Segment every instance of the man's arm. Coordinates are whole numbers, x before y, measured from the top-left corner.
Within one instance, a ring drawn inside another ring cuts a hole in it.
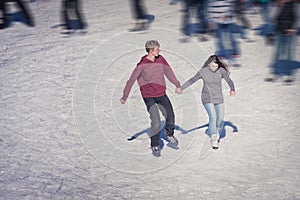
[[[178,88],[180,87],[180,83],[177,79],[174,72],[173,71],[170,66],[165,66],[166,70],[165,69],[165,74],[169,81],[175,85],[177,89]]]
[[[180,88],[180,86],[181,86],[179,81],[177,79],[174,72],[173,71],[170,66],[164,58],[162,58],[162,63],[164,67],[164,73],[168,80],[176,86],[176,88]]]
[[[137,66],[132,73],[128,81],[127,82],[125,87],[123,91],[123,95],[120,100],[120,101],[123,105],[126,101],[129,95],[131,89],[134,83],[137,79],[139,76],[141,72],[142,71],[140,66]]]

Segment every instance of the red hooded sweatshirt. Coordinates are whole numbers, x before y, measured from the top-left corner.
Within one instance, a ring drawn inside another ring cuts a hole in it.
[[[174,84],[177,88],[180,87],[180,83],[177,79],[173,71],[163,56],[159,55],[153,62],[145,57],[148,55],[146,55],[141,58],[141,60],[135,68],[126,84],[126,85],[123,91],[123,95],[122,99],[126,100],[136,79],[140,88],[141,94],[143,98],[151,98],[164,96],[166,93],[166,85],[164,76],[166,76],[170,82]]]

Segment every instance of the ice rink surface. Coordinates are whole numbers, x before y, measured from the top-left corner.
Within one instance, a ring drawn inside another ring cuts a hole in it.
[[[176,117],[176,129],[175,134],[179,140],[179,149],[173,149],[162,138],[162,155],[159,159],[152,155],[147,134],[150,127],[149,119],[136,82],[132,89],[128,100],[124,106],[119,103],[123,88],[137,62],[145,54],[144,45],[147,40],[152,39],[158,40],[161,45],[161,53],[168,61],[180,82],[184,82],[197,72],[204,62],[215,50],[215,39],[210,36],[209,41],[201,42],[194,36],[189,42],[182,43],[180,29],[182,10],[181,4],[170,6],[168,0],[156,0],[146,1],[148,12],[156,17],[149,30],[141,32],[127,32],[133,25],[131,10],[128,0],[87,0],[82,3],[88,26],[87,33],[83,35],[75,34],[69,37],[61,37],[60,32],[60,23],[61,2],[39,0],[29,4],[36,23],[34,28],[28,27],[20,22],[13,22],[9,28],[0,31],[0,100],[1,105],[0,122],[0,199],[73,199],[120,199],[197,200],[232,199],[288,200],[300,199],[300,105],[300,75],[297,70],[294,75],[296,82],[292,85],[285,85],[280,81],[273,83],[264,82],[264,78],[268,76],[274,46],[265,45],[265,39],[249,30],[249,35],[256,41],[250,44],[238,39],[242,52],[239,62],[243,65],[239,68],[230,68],[230,75],[236,85],[236,96],[230,98],[228,85],[224,82],[223,90],[225,101],[225,130],[218,150],[211,150],[209,138],[206,133],[208,118],[200,99],[202,82],[198,81],[181,95],[175,95],[173,84],[167,83],[167,92],[173,104]],[[260,15],[248,15],[254,27],[262,24]],[[296,46],[296,60],[300,62],[300,42],[298,36]]]

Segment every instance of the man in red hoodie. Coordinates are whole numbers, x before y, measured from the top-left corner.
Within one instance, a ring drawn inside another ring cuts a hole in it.
[[[159,111],[160,110],[165,118],[166,122],[165,127],[165,134],[170,143],[175,147],[179,146],[178,145],[178,141],[174,135],[174,131],[175,117],[172,105],[166,93],[166,88],[165,75],[168,80],[176,86],[176,92],[181,93],[180,83],[177,79],[173,71],[170,66],[167,62],[162,55],[159,55],[160,49],[160,44],[156,40],[151,40],[146,42],[145,47],[148,54],[142,57],[140,61],[135,68],[126,84],[126,85],[123,91],[123,95],[120,101],[123,105],[125,103],[127,98],[134,83],[136,79],[139,85],[141,94],[150,115],[151,123],[151,134],[150,132],[151,146],[153,155],[159,157],[160,155],[160,147],[159,145],[161,125]]]

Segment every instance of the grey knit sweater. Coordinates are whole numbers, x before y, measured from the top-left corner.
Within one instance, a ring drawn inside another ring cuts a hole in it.
[[[235,91],[235,87],[233,82],[229,75],[225,69],[221,68],[214,72],[208,67],[204,67],[199,70],[194,76],[182,85],[182,90],[183,90],[190,86],[195,82],[200,79],[203,79],[203,81],[202,96],[201,94],[203,104],[211,103],[218,104],[223,103],[222,82],[222,78],[226,81],[230,88],[230,90]]]

